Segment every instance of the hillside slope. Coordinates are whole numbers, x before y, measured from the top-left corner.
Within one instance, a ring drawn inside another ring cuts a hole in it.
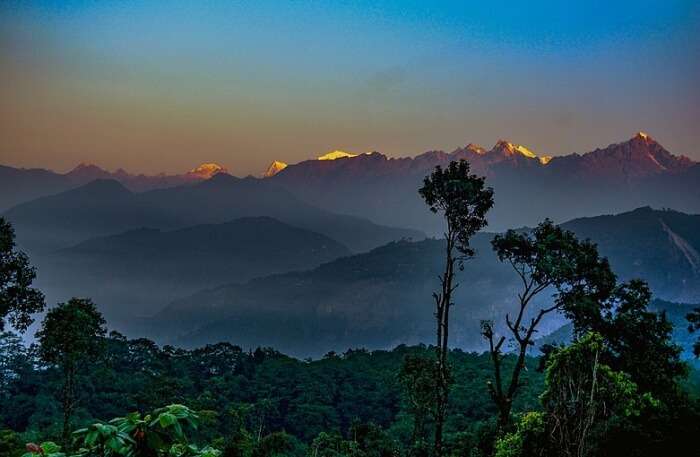
[[[204,291],[174,302],[152,320],[153,328],[168,329],[178,343],[192,346],[223,339],[251,346],[263,345],[284,346],[297,355],[311,354],[361,345],[384,348],[399,343],[433,342],[433,306],[430,293],[437,288],[443,250],[442,240],[392,243],[364,254],[339,259],[307,272],[297,272],[256,279],[246,284],[235,284]],[[683,238],[692,249],[699,250],[700,216],[643,208],[629,213],[570,221],[563,226],[598,243],[601,254],[607,257],[622,280],[638,277],[648,280],[657,297],[677,301],[700,302],[700,277],[664,226]],[[457,274],[460,285],[456,292],[451,341],[457,346],[471,349],[480,348],[479,323],[482,319],[502,319],[503,313],[514,307],[519,284],[510,267],[500,264],[490,248],[491,234],[481,233],[473,240],[479,256],[466,263],[464,272]],[[543,335],[562,325],[561,317],[544,322]],[[545,295],[538,304],[549,303]],[[281,331],[278,322],[286,322]]]
[[[92,297],[105,313],[122,318],[152,313],[175,298],[192,293],[200,289],[233,282],[245,282],[256,277],[294,270],[304,270],[350,254],[346,247],[326,236],[288,225],[271,218],[258,217],[240,219],[221,224],[202,225],[171,231],[163,231],[156,229],[136,229],[112,236],[92,239],[50,255],[40,264],[39,283],[43,290],[55,301],[67,299],[74,295]]]

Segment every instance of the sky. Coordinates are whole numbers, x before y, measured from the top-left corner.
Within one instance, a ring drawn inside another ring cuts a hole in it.
[[[390,156],[412,156],[432,149],[452,150],[471,142],[491,147],[499,138],[522,144],[544,156],[583,152],[624,140],[643,129],[671,151],[700,160],[697,143],[700,114],[700,2],[668,0],[650,1],[411,1],[213,1],[26,1],[4,0],[0,2],[0,164],[65,171],[84,161],[112,170],[121,167],[132,172],[183,172],[203,162],[218,162],[236,175],[260,174],[273,159],[293,163],[337,149],[358,152],[379,151]]]

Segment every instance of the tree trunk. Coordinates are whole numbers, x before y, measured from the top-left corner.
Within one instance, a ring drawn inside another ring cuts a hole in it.
[[[451,304],[451,295],[453,290],[454,268],[455,260],[453,256],[454,241],[452,233],[448,231],[447,241],[445,270],[441,278],[441,287],[442,291],[436,298],[437,342],[436,348],[437,356],[437,367],[436,398],[434,452],[435,457],[442,457],[443,453],[442,445],[443,429],[447,410],[449,391],[448,337],[449,333],[449,308]]]
[[[64,383],[62,395],[63,421],[63,425],[62,436],[63,444],[66,449],[70,448],[71,420],[74,403],[74,394],[75,370],[73,366],[69,366],[65,368],[64,377]]]

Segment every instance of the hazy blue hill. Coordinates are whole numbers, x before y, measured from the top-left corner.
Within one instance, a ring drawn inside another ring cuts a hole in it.
[[[134,194],[117,181],[100,179],[91,182],[83,186],[54,195],[40,198],[11,208],[4,215],[15,227],[19,244],[31,254],[43,254],[73,245],[92,237],[113,234],[138,227],[166,227],[174,225],[175,221],[164,214],[158,209],[142,201]]]
[[[39,278],[44,289],[52,296],[67,298],[73,295],[90,296],[110,315],[127,315],[152,313],[176,297],[192,293],[196,290],[225,283],[247,281],[254,277],[295,270],[308,269],[351,253],[346,247],[326,236],[288,225],[268,217],[239,219],[221,224],[202,225],[171,231],[144,228],[129,231],[116,235],[88,240],[74,247],[56,252],[42,262]]]
[[[577,219],[563,224],[564,227],[573,231],[583,238],[589,238],[598,243],[600,251],[608,256],[615,271],[624,278],[641,277],[648,281],[654,290],[674,300],[685,302],[700,302],[700,215],[691,215],[669,210],[655,210],[649,207],[643,207],[632,211],[620,214]]]
[[[269,182],[251,178],[237,178],[227,174],[221,173],[197,185],[155,190],[141,194],[140,199],[164,211],[175,218],[180,218],[184,226],[194,223],[217,223],[236,217],[269,216],[299,227],[322,233],[341,242],[356,252],[365,251],[389,242],[407,237],[423,238],[424,234],[419,231],[377,225],[365,219],[343,215],[319,209],[300,200],[284,189]]]
[[[297,272],[256,279],[246,284],[235,284],[197,293],[191,297],[174,302],[152,320],[154,331],[170,329],[178,336],[176,342],[186,345],[197,345],[204,341],[234,340],[245,346],[269,345],[284,346],[295,356],[318,355],[330,350],[343,350],[349,347],[387,347],[404,342],[411,344],[423,341],[431,342],[433,331],[431,294],[436,286],[444,244],[438,240],[426,240],[421,242],[394,242],[367,253],[339,259],[307,272]],[[490,234],[476,236],[474,246],[485,255],[480,260],[466,262],[462,285],[457,290],[453,316],[456,321],[451,334],[455,344],[465,347],[480,345],[479,320],[492,317],[492,306],[503,306],[511,301],[511,270],[498,262],[489,247]]]
[[[71,187],[70,180],[65,176],[43,169],[24,169],[5,166],[0,165],[0,212],[18,204],[38,198],[42,196],[49,195],[64,191]]]
[[[297,272],[256,279],[246,284],[234,284],[204,291],[173,303],[153,319],[154,325],[177,337],[177,343],[193,346],[214,341],[227,340],[250,346],[269,345],[286,348],[295,355],[315,354],[360,345],[371,347],[388,347],[399,342],[433,342],[432,292],[438,285],[443,245],[438,239],[419,242],[396,242],[363,254],[339,259],[307,272]],[[659,222],[659,218],[675,233],[690,234],[700,230],[700,218],[679,213],[642,208],[629,213],[570,221],[564,225],[584,237],[599,243],[601,253],[608,257],[622,279],[638,277],[649,280],[657,297],[678,301],[696,302],[690,298],[700,296],[700,279],[678,247]],[[490,248],[491,234],[481,233],[473,240],[480,256],[465,263],[465,271],[459,274],[461,285],[456,291],[452,337],[453,344],[466,348],[480,348],[479,330],[479,320],[502,317],[505,310],[513,308],[519,285],[511,268],[499,263]],[[560,318],[545,323],[543,334],[556,330],[564,323]]]
[[[316,208],[299,200],[286,191],[269,183],[254,179],[240,179],[221,173],[202,183],[140,193],[132,193],[115,180],[97,180],[75,189],[22,204],[7,211],[4,215],[16,226],[19,243],[31,253],[43,253],[71,246],[90,238],[115,234],[126,230],[144,227],[167,229],[181,228],[194,225],[223,223],[236,218],[268,216],[289,224],[324,234],[342,243],[355,252],[367,250],[394,240],[406,237],[423,238],[421,232],[377,225],[365,219],[337,214]]]

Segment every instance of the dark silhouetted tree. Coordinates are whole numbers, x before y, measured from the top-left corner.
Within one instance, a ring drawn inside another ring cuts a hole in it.
[[[632,280],[616,286],[605,300],[588,301],[579,296],[574,295],[566,297],[563,307],[564,313],[573,322],[575,335],[580,336],[588,332],[596,332],[604,338],[606,350],[603,354],[603,361],[614,369],[628,373],[641,391],[651,393],[656,399],[674,401],[678,394],[678,380],[686,374],[686,367],[680,358],[681,348],[673,343],[672,336],[673,326],[664,313],[658,313],[648,310],[652,295],[647,283],[640,280]]]
[[[103,350],[103,338],[106,334],[105,321],[101,314],[97,311],[95,304],[89,299],[73,298],[66,303],[62,303],[48,311],[37,334],[40,345],[40,357],[47,363],[55,366],[62,372],[63,382],[61,393],[61,401],[63,412],[63,438],[65,446],[69,444],[71,421],[76,402],[76,378],[79,370],[84,364],[95,360]]]
[[[609,295],[615,284],[615,278],[606,260],[600,258],[595,245],[587,241],[579,241],[572,232],[557,227],[550,220],[540,223],[530,234],[511,230],[492,239],[492,246],[501,261],[509,263],[520,279],[522,288],[518,295],[518,308],[514,318],[506,313],[505,322],[516,348],[516,361],[510,376],[503,372],[503,346],[508,338],[496,335],[494,323],[490,321],[482,321],[482,333],[488,344],[494,367],[494,380],[488,384],[490,393],[498,408],[498,431],[503,432],[509,421],[514,398],[520,386],[520,379],[528,349],[533,343],[537,329],[544,316],[567,306],[591,306]],[[532,299],[549,289],[553,292],[554,303],[537,308]]]
[[[6,318],[11,325],[20,331],[25,331],[33,321],[30,314],[42,311],[45,305],[43,293],[31,286],[36,275],[35,270],[31,267],[27,255],[17,250],[15,244],[15,235],[12,227],[4,218],[0,218],[0,331],[4,330]]]
[[[435,457],[443,456],[442,441],[443,427],[446,415],[450,385],[450,372],[448,362],[449,310],[452,305],[452,295],[457,285],[455,281],[455,268],[462,268],[462,262],[476,254],[470,244],[470,238],[481,229],[487,225],[486,214],[493,206],[493,189],[485,187],[485,179],[470,173],[470,167],[467,161],[461,160],[457,162],[452,162],[444,169],[438,165],[432,174],[426,177],[419,193],[433,213],[442,213],[446,226],[444,236],[446,241],[444,270],[440,276],[441,290],[433,294],[436,309],[437,333],[436,356],[437,369],[435,419]]]

